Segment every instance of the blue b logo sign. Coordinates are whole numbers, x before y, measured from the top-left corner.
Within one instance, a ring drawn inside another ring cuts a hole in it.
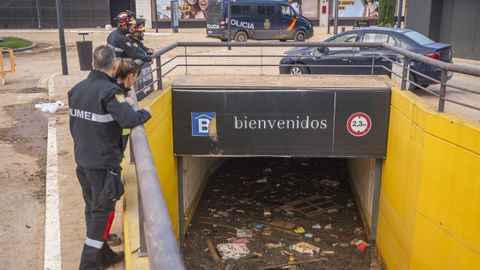
[[[216,114],[215,112],[192,112],[191,114],[192,128],[192,136],[209,136],[210,132],[211,123],[215,120]]]

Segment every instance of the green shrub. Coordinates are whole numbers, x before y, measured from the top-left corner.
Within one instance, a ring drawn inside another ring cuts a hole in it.
[[[4,41],[0,41],[0,47],[15,49],[20,48],[28,47],[32,45],[32,42],[21,38],[11,37],[4,37]]]

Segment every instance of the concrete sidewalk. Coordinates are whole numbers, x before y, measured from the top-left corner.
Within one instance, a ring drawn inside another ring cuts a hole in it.
[[[48,128],[56,128],[57,155],[58,169],[57,177],[58,187],[58,208],[60,228],[61,269],[78,269],[79,261],[85,237],[84,204],[80,186],[76,177],[75,170],[76,166],[73,153],[73,142],[70,133],[68,119],[67,93],[74,85],[87,76],[88,72],[76,72],[72,75],[66,76],[53,76],[49,82],[49,97],[51,101],[61,100],[66,104],[65,108],[58,111],[54,117],[56,118],[55,125]],[[116,206],[117,211],[113,227],[111,232],[121,236],[123,235],[122,221],[123,206],[120,201]],[[120,264],[110,269],[124,269],[123,264]],[[123,245],[114,248],[116,251],[123,250]]]

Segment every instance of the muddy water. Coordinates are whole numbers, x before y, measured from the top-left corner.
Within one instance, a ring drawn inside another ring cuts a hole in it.
[[[229,159],[211,178],[206,188],[187,235],[183,255],[188,269],[260,269],[269,266],[288,264],[291,254],[296,262],[315,259],[318,261],[271,269],[370,269],[370,250],[358,251],[355,245],[349,244],[353,239],[363,240],[367,239],[347,178],[346,164],[343,160],[323,159],[244,159]],[[237,260],[231,259],[218,263],[214,262],[206,244],[208,238],[214,246],[236,240],[236,228],[253,229],[253,236],[246,245],[250,254]],[[336,210],[312,217],[308,217],[295,211],[287,211],[281,207],[288,202],[311,197],[316,195],[332,202]],[[320,249],[312,255],[302,254],[288,247],[299,242],[306,242]],[[285,228],[268,224],[278,220],[293,224],[294,228]],[[302,226],[306,232],[299,234],[294,233],[294,229]],[[272,243],[280,243],[280,247],[272,248]],[[270,228],[271,234],[265,233],[266,227]],[[270,211],[272,216],[265,215],[265,210]],[[338,186],[327,185],[338,181]],[[314,225],[320,225],[321,229],[313,228]],[[306,233],[311,233],[313,237],[307,237]],[[261,224],[264,228],[254,229]]]

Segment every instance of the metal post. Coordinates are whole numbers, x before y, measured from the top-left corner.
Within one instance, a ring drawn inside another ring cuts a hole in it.
[[[227,20],[228,38],[228,43],[232,42],[231,41],[231,9],[231,0],[228,0],[227,3],[228,3],[227,12]],[[231,50],[231,46],[228,46],[228,50]]]
[[[171,20],[172,32],[174,33],[178,33],[179,21],[179,4],[178,0],[172,0],[171,3]]]
[[[409,58],[405,56],[403,62],[404,60],[403,66],[402,77],[401,90],[407,90],[406,88],[409,75],[409,62],[410,62]]]
[[[37,13],[38,29],[41,29],[41,17],[40,4],[40,0],[36,0]]]
[[[187,48],[185,45],[184,50],[185,66],[186,75],[188,75],[188,65],[187,52]]]
[[[155,32],[158,33],[158,8],[156,0],[151,0],[153,4],[154,15],[153,17],[155,21]]]
[[[373,48],[372,62],[371,67],[371,76],[375,75],[374,74],[375,60],[375,54],[376,48]]]
[[[396,27],[399,28],[401,28],[402,19],[403,9],[403,0],[398,0],[398,6],[397,11],[398,9],[397,19],[397,23]]]
[[[261,51],[261,64],[260,62],[261,66],[260,64],[261,70],[261,75],[263,75],[263,47],[260,47]]]
[[[140,240],[139,255],[141,257],[147,257],[148,255],[147,247],[145,237],[144,219],[143,208],[140,189],[138,185],[137,183],[137,185],[138,202],[139,212],[139,236]],[[137,182],[138,184],[138,176],[137,178]]]
[[[59,31],[59,38],[61,55],[62,69],[62,74],[64,75],[68,75],[67,58],[66,53],[66,49],[64,32],[63,15],[62,0],[56,0],[57,21],[57,23]]]
[[[335,36],[338,32],[338,20],[339,4],[339,0],[334,0],[334,34]]]
[[[156,57],[156,65],[157,71],[156,69],[157,77],[157,88],[158,90],[162,90],[163,89],[162,74],[161,60],[161,56],[157,56],[159,57]]]
[[[445,69],[442,69],[441,72],[441,83],[440,88],[439,99],[438,112],[444,112],[445,103],[446,91],[446,83],[448,79],[447,72]]]
[[[380,198],[381,184],[382,172],[382,168],[383,160],[381,159],[375,159],[375,173],[373,201],[372,212],[371,226],[370,233],[370,239],[373,247],[375,245],[377,230],[378,217]]]

